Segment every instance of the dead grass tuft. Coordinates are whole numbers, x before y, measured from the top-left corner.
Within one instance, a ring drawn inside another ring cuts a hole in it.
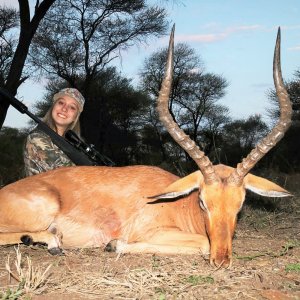
[[[22,254],[19,247],[14,247],[16,256],[13,265],[11,262],[10,255],[8,255],[6,260],[5,267],[8,273],[10,283],[12,278],[18,283],[16,291],[17,291],[17,295],[28,294],[34,293],[35,294],[39,294],[43,292],[46,288],[47,280],[49,276],[49,271],[52,265],[48,265],[45,270],[41,266],[35,267],[33,266],[32,261],[28,255],[26,258],[26,264],[23,263]]]

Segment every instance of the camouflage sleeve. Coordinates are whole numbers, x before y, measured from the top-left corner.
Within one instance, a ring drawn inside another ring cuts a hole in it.
[[[24,150],[24,156],[25,172],[26,176],[30,176],[36,174],[61,167],[68,166],[73,166],[74,164],[64,153],[64,152],[57,147],[52,141],[49,136],[44,133],[40,131],[36,130],[29,134],[27,138]]]

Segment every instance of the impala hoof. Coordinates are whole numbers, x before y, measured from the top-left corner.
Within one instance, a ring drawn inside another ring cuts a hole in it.
[[[32,245],[33,244],[33,240],[31,236],[27,235],[23,235],[20,239],[21,239],[22,243],[28,246]]]
[[[104,251],[109,252],[116,252],[117,248],[117,244],[118,240],[111,240],[106,246],[104,249]]]
[[[63,251],[62,249],[58,247],[53,247],[55,248],[49,248],[48,251],[51,255],[63,255]]]

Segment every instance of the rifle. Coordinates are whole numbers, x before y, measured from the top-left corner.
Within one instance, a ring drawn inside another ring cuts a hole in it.
[[[73,131],[72,130],[68,130],[65,134],[65,138],[76,148],[85,153],[88,157],[94,161],[99,162],[103,165],[110,166],[115,166],[115,163],[107,157],[105,155],[101,154],[95,149],[93,144],[88,144],[79,138],[77,134]]]
[[[11,105],[16,109],[23,114],[26,114],[38,124],[37,128],[41,130],[47,134],[51,139],[53,143],[57,146],[69,157],[71,161],[77,165],[86,166],[91,166],[104,165],[113,166],[114,164],[110,159],[105,156],[100,154],[94,147],[93,145],[89,145],[82,141],[74,132],[70,130],[66,133],[68,137],[67,140],[58,134],[48,126],[39,118],[31,113],[28,109],[24,104],[2,88],[0,88],[0,93],[4,98],[8,100]]]

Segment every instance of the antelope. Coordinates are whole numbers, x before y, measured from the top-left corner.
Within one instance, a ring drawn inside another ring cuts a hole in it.
[[[247,189],[267,197],[281,197],[292,196],[289,192],[271,181],[248,173],[262,157],[277,144],[290,126],[292,109],[288,94],[283,83],[280,62],[280,27],[278,31],[273,62],[273,72],[274,82],[280,106],[280,119],[270,132],[258,144],[235,168],[224,165],[213,165],[207,156],[179,127],[170,114],[168,107],[169,96],[172,82],[174,39],[174,26],[170,38],[166,70],[157,102],[160,119],[174,140],[187,152],[200,169],[185,177],[181,178],[157,167],[140,165],[123,167],[83,166],[61,168],[25,178],[6,186],[0,190],[0,245],[21,243],[30,244],[34,242],[47,243],[50,254],[60,254],[66,248],[100,247],[119,253],[201,254],[209,255],[210,265],[218,267],[230,267],[232,263],[232,241],[237,221],[237,215],[242,207]]]

